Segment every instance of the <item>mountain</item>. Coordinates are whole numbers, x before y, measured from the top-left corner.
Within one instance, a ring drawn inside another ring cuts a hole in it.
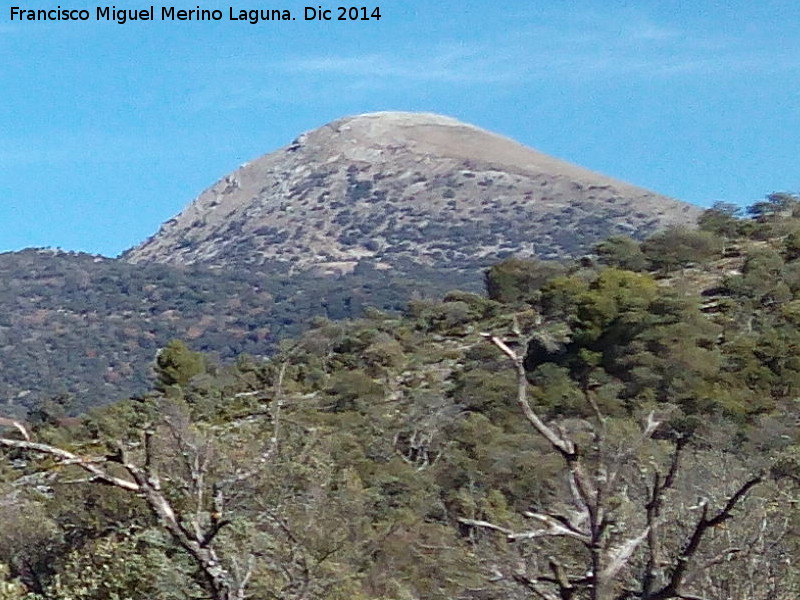
[[[266,338],[273,333],[264,323],[264,314],[271,309],[274,295],[245,273],[223,275],[200,269],[181,269],[164,265],[131,265],[122,261],[91,255],[42,249],[0,254],[0,366],[0,397],[6,401],[5,413],[34,408],[55,396],[67,412],[78,412],[94,405],[115,401],[149,389],[150,367],[156,353],[170,339],[179,337],[229,358],[239,352],[264,352]]]
[[[670,230],[639,244],[621,237],[602,244],[594,261],[580,257],[567,265],[510,259],[493,266],[487,276],[490,297],[453,291],[439,301],[412,301],[403,316],[370,311],[357,321],[317,321],[267,361],[243,360],[216,367],[177,343],[160,357],[159,393],[117,403],[79,419],[63,419],[47,404],[23,425],[1,419],[0,597],[5,600],[131,598],[231,600],[244,597],[295,600],[530,600],[534,583],[539,598],[739,598],[751,600],[797,600],[800,581],[796,503],[800,462],[800,200],[779,201],[753,219],[738,220],[718,207],[703,214],[698,230]],[[123,301],[127,313],[152,305],[151,327],[174,322],[179,310],[200,324],[227,313],[223,323],[260,305],[262,321],[280,305],[263,296],[226,308],[225,271],[97,260],[90,257],[29,252],[22,267],[37,269],[41,283],[72,312],[94,297],[97,314]],[[82,337],[106,348],[105,328],[92,316]],[[63,270],[77,260],[90,272],[76,278]],[[305,295],[309,282],[290,277]],[[11,282],[23,290],[25,272]],[[231,321],[231,334],[246,328]]]
[[[472,280],[477,270],[512,254],[556,259],[587,252],[599,240],[617,233],[641,238],[670,225],[693,225],[700,209],[561,161],[494,134],[447,117],[430,114],[382,112],[341,119],[297,138],[289,145],[245,165],[212,186],[148,240],[122,255],[132,263],[158,262],[179,265],[201,264],[216,267],[245,266],[249,269],[278,264],[330,274],[350,272],[367,262],[383,270],[410,272],[419,265],[467,273]]]
[[[510,255],[564,259],[587,251],[600,239],[618,232],[641,237],[672,224],[692,224],[700,210],[688,205],[562,162],[503,138],[449,118],[428,114],[380,113],[339,120],[302,136],[286,147],[242,167],[209,189],[151,238],[118,259],[42,249],[0,254],[0,396],[8,406],[2,412],[19,414],[55,397],[68,413],[147,391],[155,352],[174,338],[185,339],[193,348],[229,361],[240,354],[270,355],[282,340],[301,334],[318,316],[333,320],[360,317],[368,306],[397,313],[412,299],[437,299],[450,290],[483,291],[482,269]]]
[[[157,351],[174,338],[184,339],[194,349],[211,354],[227,362],[244,353],[255,355],[271,354],[280,340],[299,335],[319,316],[335,320],[358,317],[368,305],[399,312],[413,294],[435,297],[444,289],[457,286],[446,278],[433,284],[434,273],[421,273],[421,282],[389,277],[388,273],[369,269],[334,278],[317,278],[310,272],[293,274],[274,272],[267,274],[240,269],[212,269],[204,266],[138,265],[94,255],[46,249],[31,249],[0,254],[0,398],[5,404],[0,414],[22,414],[55,397],[68,414],[145,392],[151,386],[151,367]]]

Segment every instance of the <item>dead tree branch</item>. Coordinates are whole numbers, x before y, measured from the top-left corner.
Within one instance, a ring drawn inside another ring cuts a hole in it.
[[[510,359],[517,377],[517,403],[526,419],[564,462],[575,514],[566,515],[536,511],[525,512],[524,516],[536,522],[538,527],[520,533],[492,522],[470,519],[458,519],[465,525],[496,531],[503,534],[510,542],[554,536],[571,539],[579,543],[589,555],[589,562],[584,575],[570,577],[558,561],[550,559],[551,576],[530,577],[518,573],[513,577],[540,598],[570,600],[577,594],[586,594],[590,600],[625,600],[631,598],[646,600],[666,600],[676,598],[695,598],[682,588],[705,535],[713,528],[732,518],[734,510],[754,486],[761,482],[761,477],[754,477],[739,487],[727,500],[724,506],[712,516],[707,506],[675,558],[665,564],[660,525],[667,492],[674,486],[680,467],[684,440],[678,438],[665,476],[656,470],[643,507],[645,524],[634,534],[620,538],[621,531],[614,526],[620,511],[611,499],[621,494],[631,507],[624,490],[618,489],[622,470],[652,438],[662,421],[650,412],[636,442],[609,454],[606,422],[590,389],[584,391],[598,421],[590,456],[578,450],[577,443],[556,426],[548,425],[532,406],[528,398],[528,383],[523,356],[500,337],[485,332],[485,337]],[[630,589],[619,592],[621,578],[642,546],[646,547],[644,572],[638,590]],[[656,590],[657,574],[667,565],[667,581]],[[523,338],[521,348],[528,347]]]
[[[0,446],[45,455],[55,459],[60,467],[75,466],[89,473],[88,481],[106,484],[134,493],[143,499],[159,523],[171,536],[179,546],[185,550],[194,561],[202,575],[205,586],[214,600],[244,600],[245,588],[249,580],[249,571],[241,578],[234,577],[224,566],[213,543],[217,534],[224,524],[220,522],[203,523],[196,512],[189,514],[179,513],[162,488],[155,466],[152,431],[145,431],[145,456],[144,465],[140,466],[133,461],[126,450],[120,446],[116,454],[110,458],[83,457],[63,449],[47,444],[4,438],[0,438]],[[118,463],[127,473],[130,478],[114,475],[109,468]]]

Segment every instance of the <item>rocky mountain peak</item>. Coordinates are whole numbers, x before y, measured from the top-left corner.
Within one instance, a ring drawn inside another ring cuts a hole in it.
[[[378,269],[405,269],[414,264],[472,271],[511,254],[556,258],[583,252],[609,234],[624,233],[642,237],[671,224],[693,224],[700,209],[550,157],[516,142],[449,117],[427,113],[379,112],[344,118],[304,134],[285,147],[247,163],[204,192],[181,213],[163,225],[157,234],[124,255],[128,261],[251,267],[277,263],[289,264],[292,269],[317,269],[324,273],[349,272],[365,260]]]

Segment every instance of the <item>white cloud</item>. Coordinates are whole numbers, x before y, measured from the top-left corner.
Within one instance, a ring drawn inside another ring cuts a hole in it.
[[[566,20],[562,17],[548,21],[547,15],[522,19],[517,15],[516,23],[527,21],[536,23],[467,43],[436,44],[426,47],[365,54],[314,55],[291,59],[278,66],[285,72],[308,77],[332,78],[347,77],[351,84],[358,79],[368,80],[373,86],[383,83],[468,85],[487,84],[519,85],[538,80],[567,80],[624,77],[660,78],[759,72],[771,73],[800,67],[800,49],[786,49],[781,56],[776,56],[774,47],[765,47],[735,34],[726,36],[706,31],[685,31],[670,25],[658,23],[635,12],[623,11],[617,14],[586,12]]]
[[[447,92],[466,93],[480,88],[481,93],[502,93],[534,86],[617,81],[632,84],[661,79],[697,80],[719,76],[782,73],[800,67],[800,46],[785,47],[778,56],[773,45],[768,47],[737,32],[687,30],[673,23],[663,23],[631,10],[564,14],[558,12],[516,15],[510,28],[502,32],[490,27],[471,31],[468,40],[449,39],[425,42],[415,39],[388,42],[381,49],[297,54],[264,60],[223,60],[215,68],[223,78],[237,83],[224,89],[196,89],[191,95],[192,105],[199,110],[212,106],[231,109],[268,104],[281,105],[296,103],[300,99],[335,95],[338,100],[360,100],[398,91],[416,95]]]
[[[383,53],[375,53],[363,55],[313,56],[290,59],[281,65],[282,69],[291,74],[306,76],[343,76],[353,78],[368,78],[374,82],[396,80],[429,84],[435,82],[446,84],[478,84],[502,82],[514,78],[514,72],[509,65],[503,65],[501,56],[484,54],[482,49],[453,44],[446,46],[437,46],[415,56]]]

